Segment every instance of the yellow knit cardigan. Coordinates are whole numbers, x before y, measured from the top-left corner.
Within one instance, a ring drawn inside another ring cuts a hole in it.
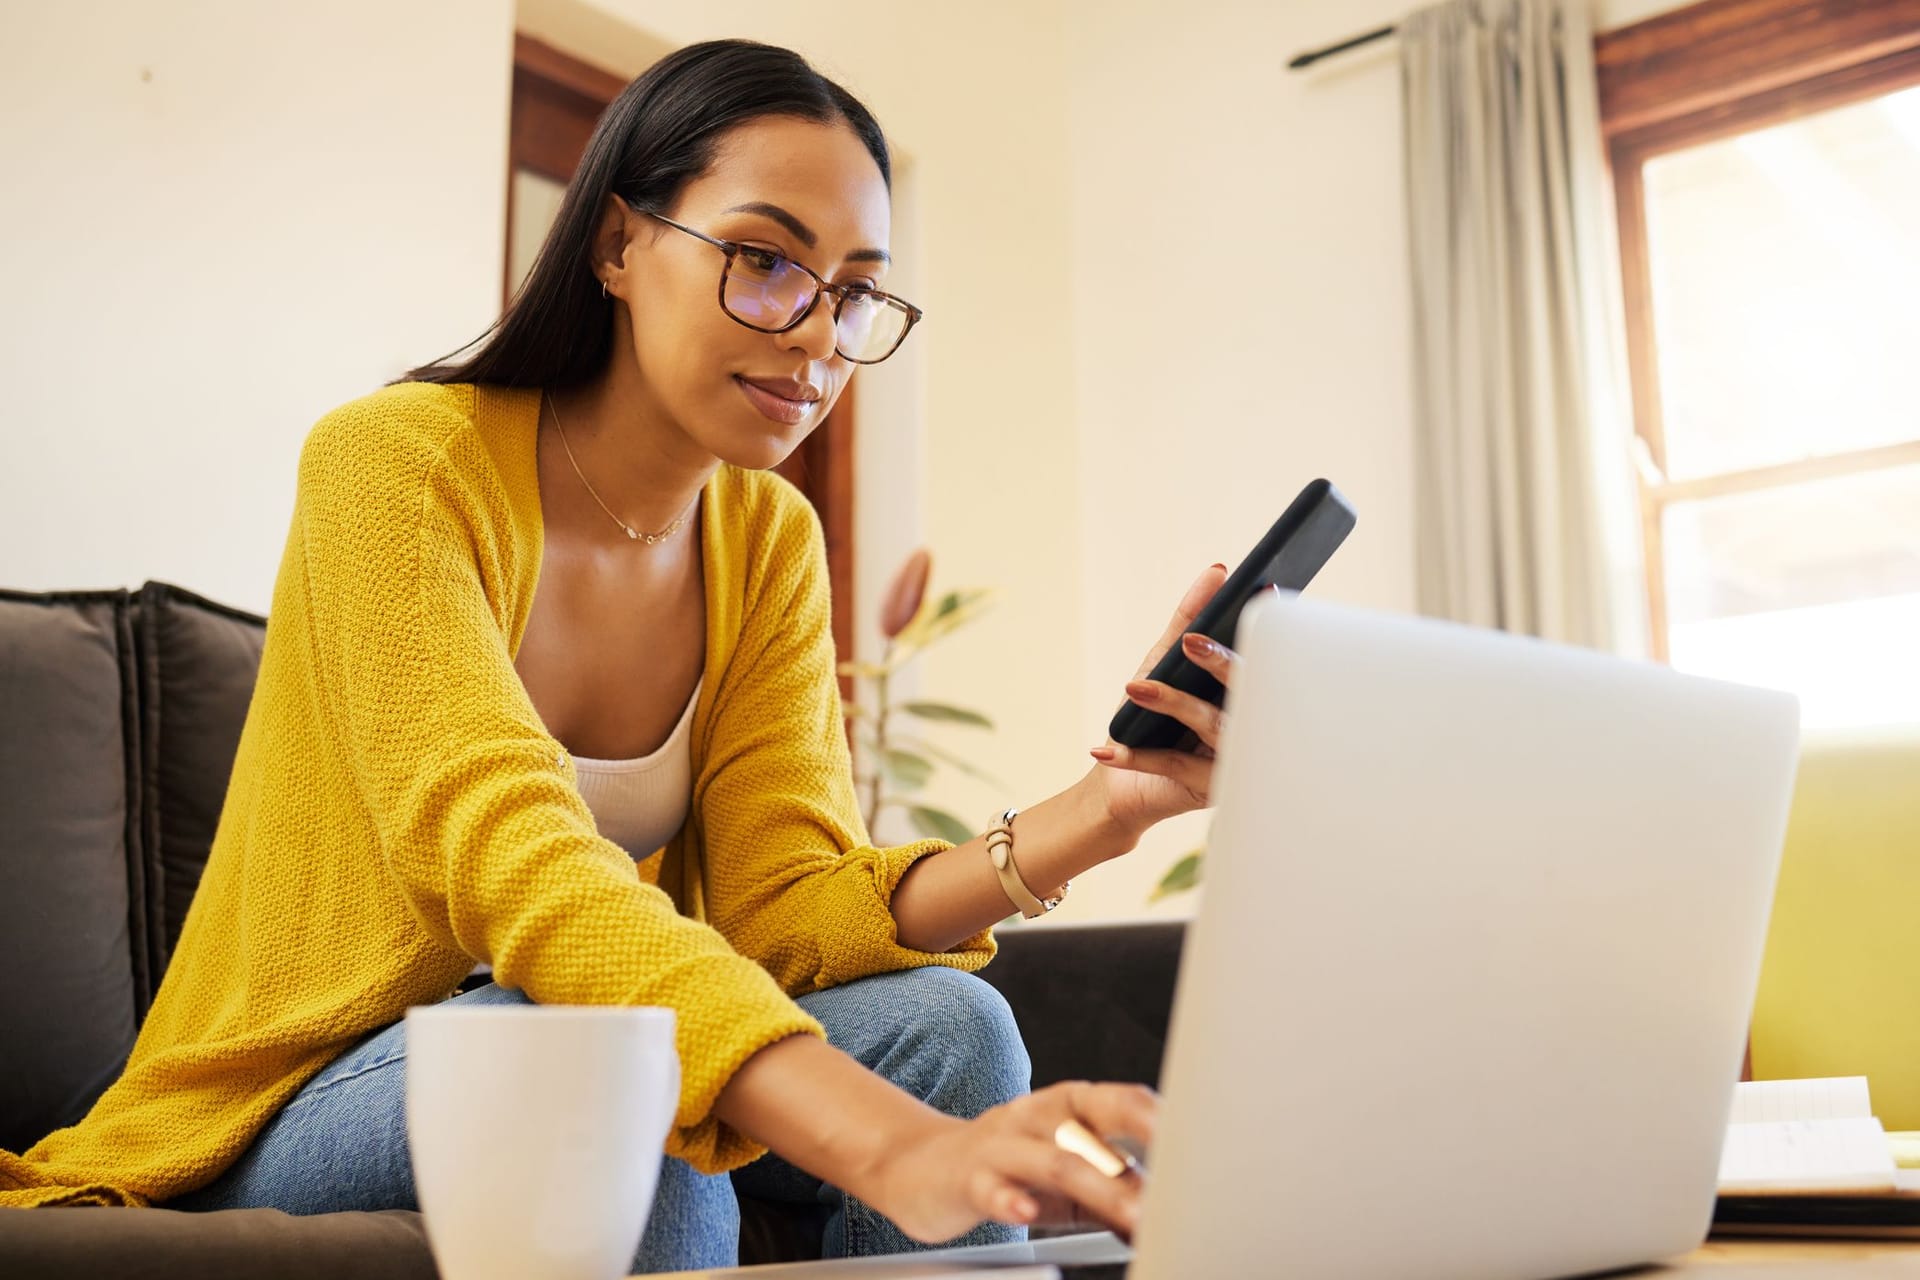
[[[402,383],[341,407],[316,424],[301,453],[295,514],[275,588],[260,670],[212,851],[169,969],[123,1073],[77,1125],[54,1132],[21,1156],[0,1152],[0,1205],[160,1202],[211,1182],[240,1156],[264,1124],[329,1060],[413,1006],[445,999],[478,959],[538,1003],[655,1005],[675,1009],[684,1080],[668,1151],[708,1173],[744,1164],[762,1149],[711,1116],[717,1094],[747,1057],[786,1035],[822,1031],[789,997],[884,972],[935,964],[978,970],[994,952],[987,930],[940,955],[900,947],[888,903],[906,868],[945,842],[872,848],[856,803],[835,676],[823,539],[811,506],[778,476],[723,465],[700,495],[707,620],[704,681],[692,724],[694,787],[687,825],[638,875],[629,855],[597,833],[567,752],[543,725],[513,667],[541,567],[543,526],[535,454],[538,391]]]

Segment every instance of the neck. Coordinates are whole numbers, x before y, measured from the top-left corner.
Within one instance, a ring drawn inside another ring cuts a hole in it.
[[[562,486],[570,481],[581,507],[606,526],[612,536],[622,536],[594,501],[594,493],[620,521],[644,533],[657,532],[688,516],[702,486],[719,467],[719,460],[697,446],[661,413],[633,370],[623,377],[617,367],[593,382],[547,395],[542,412],[542,426],[559,429],[565,444],[591,492],[568,470]]]

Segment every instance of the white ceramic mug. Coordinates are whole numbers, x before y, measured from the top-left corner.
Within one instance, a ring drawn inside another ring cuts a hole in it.
[[[413,1007],[406,1014],[408,1138],[417,1194],[442,1280],[613,1280],[628,1274],[650,1210],[681,1087],[674,1012],[663,1008],[509,1005]]]

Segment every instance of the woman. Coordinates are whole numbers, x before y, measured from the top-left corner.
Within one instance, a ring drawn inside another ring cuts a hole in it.
[[[469,360],[434,365],[325,417],[308,437],[257,686],[210,860],[171,967],[125,1071],[81,1123],[0,1164],[0,1201],[269,1206],[300,1212],[413,1205],[402,1110],[407,1006],[444,1000],[672,1006],[685,1084],[637,1270],[731,1265],[739,1231],[734,1189],[830,1205],[829,1253],[880,1253],[931,1242],[1017,1238],[1029,1223],[1082,1213],[1126,1231],[1138,1210],[1137,1178],[1108,1179],[1052,1143],[1062,1120],[1148,1142],[1156,1104],[1145,1089],[1078,1083],[1029,1094],[1026,1055],[1004,1004],[971,973],[992,955],[990,924],[1132,846],[1153,822],[1205,804],[1219,714],[1207,704],[1137,681],[1130,695],[1191,724],[1209,750],[1137,755],[1109,743],[1086,778],[1010,822],[1013,857],[998,871],[983,839],[872,848],[857,813],[838,704],[821,531],[805,501],[769,472],[820,423],[858,364],[890,356],[919,313],[883,292],[889,227],[889,153],[869,112],[787,50],[723,41],[679,51],[628,87],[602,119],[526,287]],[[1215,565],[1189,591],[1151,663],[1225,577]],[[1233,657],[1188,639],[1188,653],[1225,680]]]

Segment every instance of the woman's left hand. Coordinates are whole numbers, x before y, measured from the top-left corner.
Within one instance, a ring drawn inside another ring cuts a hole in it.
[[[1160,820],[1209,805],[1214,762],[1224,718],[1221,709],[1200,698],[1145,677],[1174,643],[1181,643],[1186,658],[1230,688],[1238,660],[1233,651],[1187,629],[1227,578],[1225,566],[1216,564],[1205,570],[1184,595],[1169,625],[1126,687],[1128,701],[1169,716],[1192,729],[1199,741],[1194,750],[1134,750],[1111,741],[1090,753],[1102,766],[1094,776],[1105,784],[1108,813],[1125,827],[1142,832]]]

